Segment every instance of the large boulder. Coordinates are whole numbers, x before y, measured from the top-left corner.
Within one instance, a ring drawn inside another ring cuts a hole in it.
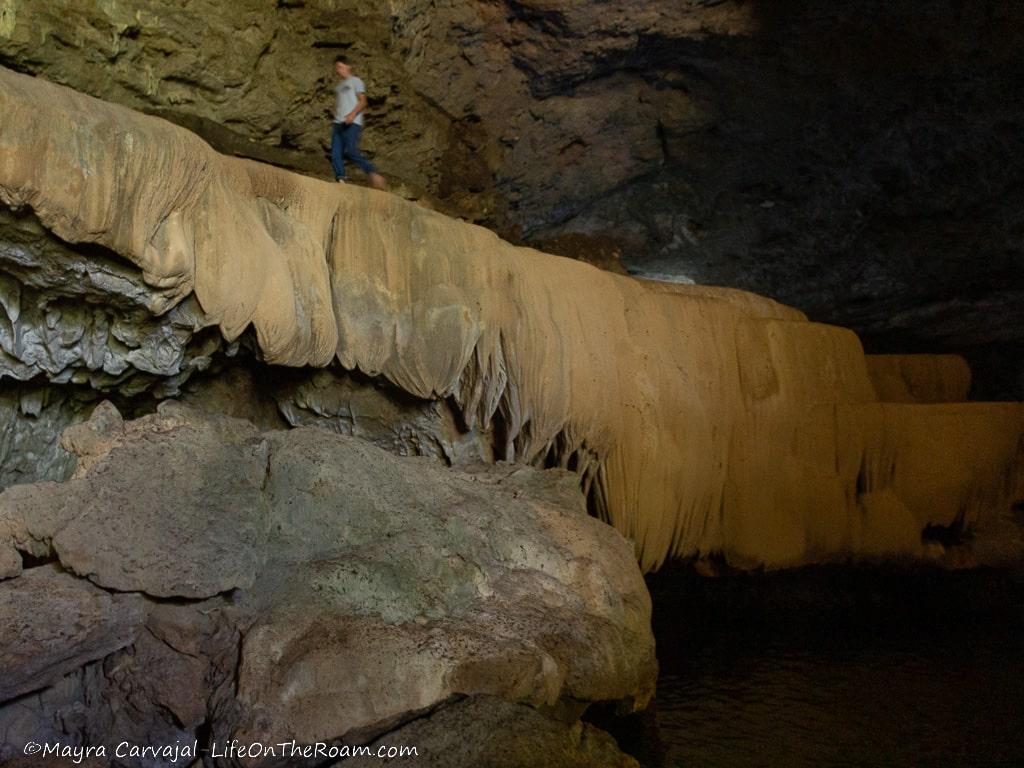
[[[66,482],[16,486],[0,495],[0,550],[10,565],[2,586],[14,620],[5,630],[0,659],[18,666],[3,698],[36,690],[29,700],[0,706],[0,728],[20,740],[54,734],[55,713],[77,705],[79,727],[62,738],[90,743],[263,742],[366,744],[429,712],[435,718],[466,696],[507,703],[517,718],[492,717],[499,741],[550,739],[585,756],[618,752],[608,739],[593,737],[577,721],[589,702],[612,701],[628,711],[648,704],[656,675],[649,598],[631,547],[615,530],[587,515],[575,475],[508,465],[482,466],[474,473],[448,469],[428,459],[401,459],[363,441],[310,428],[262,433],[247,421],[211,415],[167,400],[156,414],[124,423],[108,403],[64,435],[64,444],[79,457],[77,476]],[[64,640],[40,644],[39,624]],[[2,758],[21,752],[18,741],[4,744]],[[264,755],[248,764],[277,764],[281,755]]]

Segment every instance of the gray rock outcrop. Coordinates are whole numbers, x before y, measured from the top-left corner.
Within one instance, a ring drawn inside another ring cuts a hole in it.
[[[168,401],[153,415],[125,423],[108,403],[62,440],[79,459],[74,479],[19,485],[0,495],[0,599],[12,620],[2,631],[0,665],[6,665],[0,720],[0,758],[12,758],[25,740],[52,737],[94,744],[246,741],[369,744],[416,720],[416,728],[399,736],[441,750],[448,727],[482,706],[491,733],[477,745],[462,744],[467,761],[517,734],[576,756],[565,765],[630,765],[610,740],[576,721],[589,702],[617,701],[627,711],[647,705],[656,675],[648,595],[630,546],[615,531],[587,515],[574,475],[505,465],[483,467],[473,473],[445,469],[429,459],[400,459],[362,441],[309,428],[261,432],[247,421],[209,414]],[[62,717],[77,712],[74,730],[61,730]],[[275,755],[246,764],[283,764]]]
[[[138,595],[112,594],[64,572],[54,564],[27,570],[20,579],[0,581],[0,612],[5,618],[0,625],[0,700],[7,701],[29,691],[51,686],[86,663],[100,659],[130,644],[143,619],[142,601]]]
[[[567,723],[541,715],[533,708],[492,697],[469,697],[445,708],[431,717],[411,722],[388,735],[387,740],[378,740],[369,745],[370,755],[357,756],[340,764],[347,768],[366,768],[381,764],[403,768],[478,768],[482,765],[495,768],[638,768],[636,761],[620,752],[611,737],[584,722]],[[396,755],[392,760],[381,760],[378,755],[388,755],[401,744],[417,744],[418,754],[414,757]],[[470,742],[479,748],[479,754],[467,754],[462,747]]]

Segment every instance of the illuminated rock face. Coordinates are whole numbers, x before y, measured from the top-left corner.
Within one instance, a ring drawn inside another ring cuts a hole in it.
[[[870,351],[951,351],[967,355],[976,374],[976,391],[1001,399],[1023,399],[1024,294],[1018,234],[1024,224],[1024,118],[1017,95],[1024,72],[1022,6],[1004,2],[797,3],[688,0],[493,0],[310,1],[194,0],[169,8],[163,0],[7,3],[0,15],[0,63],[115,103],[171,118],[220,149],[325,177],[332,60],[339,49],[352,56],[371,97],[364,147],[397,189],[515,240],[521,236],[551,252],[576,255],[581,237],[601,242],[590,255],[618,253],[626,266],[645,274],[748,289],[800,308],[812,318],[856,329]]]
[[[743,292],[642,282],[505,243],[488,231],[448,219],[387,194],[329,184],[216,152],[182,128],[40,81],[1,71],[0,108],[6,116],[0,136],[0,199],[10,207],[30,206],[46,228],[67,242],[99,244],[135,264],[154,293],[149,309],[160,316],[194,295],[202,314],[195,326],[216,326],[229,343],[251,325],[265,362],[289,366],[335,366],[382,379],[418,399],[446,399],[466,429],[489,436],[489,458],[568,467],[579,474],[592,509],[634,541],[644,569],[656,568],[666,557],[721,554],[740,567],[782,567],[856,557],[924,555],[920,534],[929,526],[972,526],[1006,514],[1019,494],[1024,410],[1019,404],[880,404],[858,338],[847,330],[811,323],[795,310]]]
[[[868,370],[879,399],[884,402],[931,403],[967,401],[971,385],[971,371],[964,359],[955,355],[868,355],[867,360]]]
[[[613,741],[577,721],[592,702],[617,702],[626,712],[645,707],[653,694],[656,672],[650,598],[628,541],[587,514],[574,475],[519,466],[485,466],[467,474],[422,458],[398,458],[358,439],[307,428],[261,431],[248,421],[207,414],[167,401],[153,414],[126,423],[108,402],[96,408],[91,419],[64,432],[63,441],[79,460],[74,479],[17,485],[0,496],[0,762],[14,758],[28,741],[80,739],[93,744],[187,742],[210,733],[215,740],[366,743],[418,719],[415,744],[462,712],[504,711],[510,718],[485,739],[448,748],[469,765],[485,764],[488,747],[527,733],[538,749],[546,742],[580,756],[561,765],[637,765],[617,751]],[[268,759],[245,763],[254,767],[286,764]],[[580,745],[581,730],[596,741]]]

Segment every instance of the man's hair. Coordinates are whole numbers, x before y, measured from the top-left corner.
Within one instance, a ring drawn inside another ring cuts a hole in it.
[[[336,64],[340,63],[343,64],[348,65],[348,60],[346,56],[340,54],[335,57],[334,62]]]

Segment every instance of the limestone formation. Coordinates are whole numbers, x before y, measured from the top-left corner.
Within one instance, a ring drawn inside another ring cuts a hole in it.
[[[931,403],[967,401],[971,386],[971,371],[966,361],[958,355],[920,355],[867,355],[868,370],[879,399],[884,402]]]
[[[0,487],[7,487],[16,483],[43,480],[62,480],[69,477],[74,467],[74,457],[60,447],[59,438],[64,428],[88,417],[89,411],[96,403],[95,393],[81,389],[36,384],[14,385],[6,381],[0,395]]]
[[[799,312],[742,292],[641,282],[504,243],[487,230],[456,222],[387,194],[328,184],[241,159],[221,156],[186,130],[36,79],[1,71],[0,108],[9,116],[0,135],[0,199],[14,209],[28,208],[62,241],[100,245],[134,264],[163,298],[158,312],[172,313],[194,297],[203,319],[231,343],[251,326],[265,362],[282,366],[338,366],[378,378],[420,400],[445,400],[456,408],[463,428],[493,436],[492,458],[569,469],[578,474],[592,510],[634,541],[644,569],[655,568],[667,557],[721,553],[735,565],[779,567],[856,557],[922,556],[921,533],[930,526],[970,527],[986,516],[1004,516],[1019,497],[1024,408],[1017,404],[879,404],[858,339],[849,331],[808,322]]]
[[[386,760],[385,765],[431,768],[476,768],[482,764],[494,768],[639,768],[639,763],[620,752],[611,738],[594,727],[581,722],[567,723],[541,716],[533,709],[490,697],[471,697],[443,709],[429,717],[414,721],[370,745],[372,757],[360,756],[342,764],[354,768],[368,768],[383,761],[376,757],[380,749],[400,744],[418,744],[418,755],[414,758]],[[466,754],[463,746],[468,743],[478,746],[481,754]]]
[[[22,382],[42,376],[52,383],[86,385],[97,390],[114,390],[130,394],[155,386],[173,395],[177,384],[209,365],[211,355],[222,341],[216,336],[195,336],[203,326],[202,313],[193,300],[181,302],[144,282],[142,275],[115,255],[97,247],[74,249],[47,232],[32,215],[0,211],[0,260],[4,266],[0,283],[0,374]]]
[[[1017,95],[1024,70],[1022,5],[1005,2],[796,3],[737,0],[492,0],[396,0],[384,4],[355,0],[193,0],[169,3],[164,0],[8,0],[0,5],[0,63],[115,103],[166,117],[198,133],[220,150],[323,176],[330,173],[326,153],[331,60],[340,51],[353,57],[371,95],[365,146],[401,191],[515,239],[523,235],[535,243],[582,236],[602,241],[593,254],[619,252],[629,269],[707,284],[740,286],[799,307],[815,319],[855,328],[871,350],[923,349],[967,354],[986,397],[1022,398],[1024,299],[1019,243],[1024,208],[1022,108]]]
[[[647,706],[656,676],[649,598],[630,546],[611,528],[588,516],[573,475],[505,465],[469,474],[448,470],[427,459],[397,458],[361,440],[306,428],[262,433],[249,422],[208,414],[167,401],[156,414],[123,423],[109,404],[65,435],[65,443],[85,461],[69,482],[18,485],[0,495],[0,562],[16,561],[0,583],[5,625],[0,631],[0,761],[12,758],[26,741],[55,735],[66,742],[163,744],[198,740],[361,744],[400,737],[395,729],[429,714],[441,724],[465,717],[465,703],[444,714],[465,697],[485,697],[492,740],[463,744],[460,758],[479,761],[490,748],[529,735],[534,745],[578,754],[577,765],[597,765],[600,755],[629,766],[608,738],[577,722],[590,702],[618,702],[626,711]],[[517,717],[499,724],[503,701]],[[445,747],[434,734],[420,749]],[[248,765],[281,765],[282,760],[266,759]]]
[[[107,656],[130,644],[143,618],[142,600],[136,595],[111,594],[49,565],[31,569],[17,580],[0,581],[0,608],[5,619],[0,629],[0,702],[5,702],[27,692],[54,685],[63,677],[90,662]]]
[[[399,397],[400,390],[378,386],[327,370],[321,370],[310,376],[295,377],[294,381],[283,381],[272,389],[282,415],[291,426],[315,426],[366,440],[399,455],[433,456],[451,464],[463,464],[493,457],[487,452],[494,436],[467,432],[460,425],[458,416],[446,401]]]
[[[103,394],[125,400],[166,397],[180,393],[182,385],[217,361],[237,354],[240,345],[225,345],[221,336],[211,329],[204,332],[195,299],[182,302],[166,313],[157,315],[167,305],[158,289],[146,285],[140,272],[114,254],[92,245],[72,246],[49,233],[28,210],[17,214],[5,209],[0,212],[0,372],[5,384],[0,396],[0,487],[42,479],[63,480],[74,470],[72,456],[58,446],[61,430],[86,418]]]

